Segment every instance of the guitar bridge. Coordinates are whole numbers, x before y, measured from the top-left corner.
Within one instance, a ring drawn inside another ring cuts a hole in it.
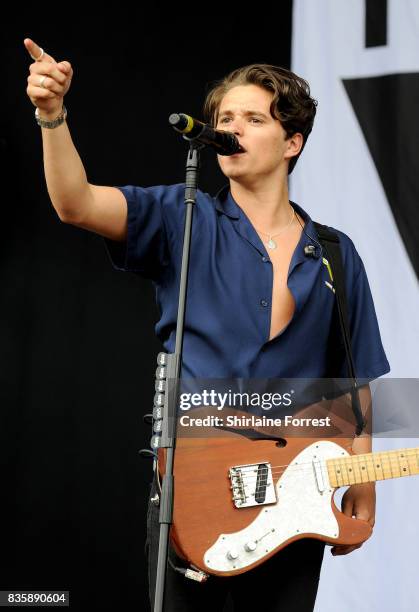
[[[276,495],[276,491],[273,480],[271,466],[269,462],[262,462],[255,464],[250,464],[235,466],[229,469],[229,477],[231,482],[232,498],[234,505],[239,508],[265,505],[276,503],[277,499]]]

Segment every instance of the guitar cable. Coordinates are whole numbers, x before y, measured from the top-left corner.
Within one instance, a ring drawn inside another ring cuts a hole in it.
[[[201,583],[206,582],[209,576],[209,575],[201,570],[197,569],[192,569],[193,565],[191,568],[185,568],[179,567],[174,564],[170,558],[170,552],[169,550],[168,562],[174,571],[181,573],[184,577],[195,581]]]
[[[208,579],[209,575],[204,572],[193,566],[189,568],[183,567],[179,567],[174,564],[170,557],[171,551],[169,547],[168,562],[173,570],[181,574],[186,578],[191,579],[197,582],[203,583]],[[155,497],[153,497],[151,501],[157,506],[160,504],[161,490],[162,492],[161,485],[159,474],[158,463],[158,459],[157,457],[155,469],[156,482],[159,493],[157,493]]]

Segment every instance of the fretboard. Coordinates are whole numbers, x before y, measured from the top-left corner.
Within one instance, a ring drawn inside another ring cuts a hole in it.
[[[329,459],[326,462],[330,483],[333,488],[337,487],[405,476],[419,475],[419,447],[354,455],[347,457]]]

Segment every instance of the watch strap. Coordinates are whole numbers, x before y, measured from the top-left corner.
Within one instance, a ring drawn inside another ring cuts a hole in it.
[[[62,109],[58,117],[51,121],[49,121],[41,118],[39,114],[39,110],[40,109],[36,108],[35,113],[35,117],[37,122],[39,126],[50,129],[54,129],[60,125],[64,122],[67,116],[67,112],[66,108],[63,103]]]

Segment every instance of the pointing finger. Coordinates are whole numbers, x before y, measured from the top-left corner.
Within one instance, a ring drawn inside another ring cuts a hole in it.
[[[42,48],[29,38],[25,38],[24,43],[25,47],[33,60],[38,61],[45,61],[49,62],[56,63],[54,58],[45,52]]]

